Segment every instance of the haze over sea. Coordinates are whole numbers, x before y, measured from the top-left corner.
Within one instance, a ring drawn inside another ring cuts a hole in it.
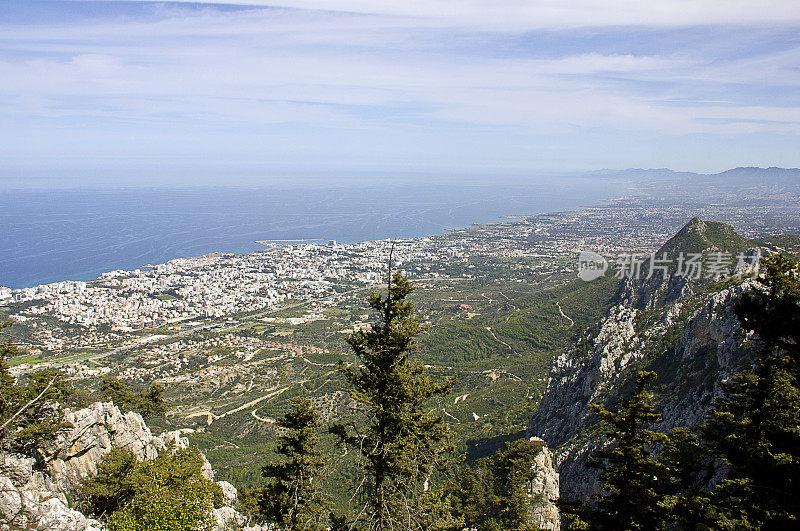
[[[8,190],[0,194],[0,223],[4,230],[0,245],[0,286],[19,288],[65,280],[89,280],[114,269],[133,269],[174,259],[216,252],[248,253],[262,248],[255,240],[287,240],[315,238],[350,243],[376,239],[421,237],[443,233],[447,229],[464,227],[474,223],[500,221],[501,216],[531,214],[569,210],[623,194],[624,182],[605,178],[576,177],[559,179],[536,179],[522,183],[399,185],[382,184],[375,186],[351,185],[327,188],[318,186],[284,186],[272,188],[105,189],[39,190]]]

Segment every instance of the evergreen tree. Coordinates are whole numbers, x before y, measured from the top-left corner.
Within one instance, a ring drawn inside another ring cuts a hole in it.
[[[652,372],[638,372],[632,395],[623,402],[618,413],[611,412],[605,406],[594,404],[593,408],[608,426],[606,434],[611,444],[609,449],[596,452],[590,465],[601,469],[602,493],[594,495],[590,504],[565,501],[558,504],[572,529],[622,530],[649,530],[661,528],[664,516],[662,507],[664,482],[667,475],[666,469],[652,454],[654,447],[667,441],[666,436],[652,431],[647,428],[660,418],[653,408],[653,396],[645,387],[657,376]]]
[[[741,372],[724,386],[724,394],[715,406],[712,417],[705,430],[705,437],[715,456],[721,458],[729,470],[727,478],[719,483],[711,494],[708,523],[721,529],[788,529],[800,526],[800,387],[797,382],[800,357],[800,269],[796,260],[786,255],[778,255],[763,262],[766,271],[752,291],[741,298],[735,308],[743,329],[756,333],[757,347],[754,369]]]
[[[37,450],[45,440],[52,439],[59,431],[70,428],[71,424],[64,421],[62,406],[79,404],[79,398],[74,388],[64,380],[62,372],[51,370],[43,370],[28,374],[16,381],[10,374],[6,360],[18,354],[17,348],[9,341],[0,342],[0,444],[4,448],[41,458]],[[0,323],[0,329],[10,326],[11,321]]]
[[[388,291],[385,297],[373,292],[368,303],[379,314],[370,329],[356,332],[348,340],[358,361],[353,365],[340,367],[351,388],[351,394],[360,404],[364,418],[364,432],[340,424],[331,428],[341,441],[355,448],[364,461],[364,477],[356,493],[364,503],[356,511],[358,515],[354,526],[377,530],[425,529],[427,515],[433,511],[422,502],[434,475],[452,450],[450,432],[439,413],[431,411],[430,399],[445,393],[450,386],[429,377],[423,365],[409,356],[416,346],[414,338],[421,330],[408,297],[414,288],[406,278],[390,272]]]
[[[528,486],[538,473],[531,465],[544,446],[543,442],[521,439],[507,444],[491,457],[478,460],[473,467],[462,470],[456,477],[456,487],[454,495],[457,500],[456,511],[462,518],[466,527],[490,531],[531,531],[536,528],[529,521],[535,500],[531,498]]]
[[[293,531],[320,531],[326,529],[327,513],[327,503],[321,490],[324,460],[322,452],[318,448],[318,440],[317,431],[322,424],[309,399],[296,397],[292,402],[293,409],[285,415],[279,424],[289,432],[279,438],[278,453],[287,460],[281,463],[265,465],[262,469],[263,475],[272,479],[264,490],[259,502],[261,513],[269,520],[279,524],[285,529]]]
[[[660,484],[663,497],[659,503],[665,512],[665,519],[669,527],[680,529],[695,529],[706,517],[709,500],[708,492],[702,488],[710,481],[714,474],[713,460],[708,458],[708,453],[695,429],[679,427],[670,431],[658,458],[664,469]]]
[[[132,500],[136,492],[134,484],[134,472],[138,464],[135,454],[130,449],[119,447],[113,447],[109,453],[104,456],[98,464],[98,470],[96,475],[83,481],[78,490],[80,495],[85,498],[84,505],[84,511],[92,516],[99,517],[105,517],[122,508]]]
[[[115,377],[111,376],[107,376],[102,381],[100,387],[101,392],[104,398],[112,402],[123,411],[137,411],[144,417],[153,416],[163,416],[167,409],[167,404],[163,397],[164,388],[158,384],[151,384],[147,391],[135,391]]]
[[[793,359],[796,365],[800,360],[800,272],[797,258],[782,253],[761,262],[765,271],[751,291],[744,294],[735,305],[735,310],[743,329],[756,333],[765,347],[777,348],[784,354]]]

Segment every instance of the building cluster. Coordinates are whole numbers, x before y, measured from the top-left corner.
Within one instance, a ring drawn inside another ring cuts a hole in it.
[[[33,302],[21,312],[26,316],[49,316],[68,324],[92,329],[106,324],[105,332],[112,330],[129,331],[160,326],[167,323],[196,318],[217,318],[274,309],[286,300],[301,301],[334,295],[339,284],[359,285],[375,283],[385,276],[391,244],[388,240],[351,244],[270,246],[261,251],[240,255],[216,253],[194,258],[179,258],[166,263],[130,271],[117,270],[106,273],[93,282],[67,281],[14,290],[7,288],[0,289],[0,302]],[[395,241],[393,259],[395,267],[413,261],[439,259],[429,239]]]
[[[14,311],[18,322],[29,318],[32,335],[44,349],[52,351],[74,348],[98,348],[123,341],[134,331],[174,323],[172,327],[212,326],[202,320],[257,315],[314,299],[333,301],[335,294],[385,281],[391,251],[392,267],[422,282],[425,278],[452,277],[534,282],[551,277],[552,273],[577,271],[577,253],[588,249],[604,255],[651,252],[697,214],[693,206],[641,201],[634,204],[621,203],[566,212],[519,217],[502,223],[478,225],[427,238],[370,241],[354,244],[339,243],[287,245],[265,244],[264,250],[240,255],[216,253],[194,258],[182,258],[132,271],[113,270],[90,282],[68,281],[20,289],[0,288],[0,305],[20,303]],[[779,228],[770,226],[750,209],[705,206],[703,217],[733,221],[737,229],[748,235],[751,224],[768,233]],[[285,317],[291,325],[317,318],[313,315],[301,318]]]
[[[4,289],[0,294],[8,302],[36,301],[23,312],[28,316],[47,315],[73,325],[94,327],[104,323],[121,330],[134,330],[190,318],[214,318],[274,308],[287,299],[302,300],[334,294],[334,283],[343,280],[354,282],[375,282],[383,269],[387,246],[386,242],[369,242],[355,245],[309,246],[278,246],[245,255],[215,254],[194,258],[184,258],[134,271],[111,271],[92,282],[66,281],[17,290]]]

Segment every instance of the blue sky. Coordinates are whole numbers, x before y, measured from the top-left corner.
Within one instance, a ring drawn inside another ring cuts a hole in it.
[[[800,3],[795,0],[708,0],[644,2],[637,0],[412,0],[385,2],[373,0],[276,0],[268,2],[6,1],[0,8],[0,187],[136,184],[263,183],[293,175],[331,181],[354,175],[386,174],[452,176],[528,175],[610,168],[655,167],[711,172],[741,165],[800,167]]]

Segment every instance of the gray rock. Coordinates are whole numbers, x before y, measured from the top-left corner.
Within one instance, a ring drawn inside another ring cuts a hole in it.
[[[115,446],[130,449],[139,460],[154,459],[165,446],[162,440],[154,437],[139,413],[129,412],[123,415],[117,407],[109,402],[97,402],[81,410],[66,410],[65,420],[74,426],[70,431],[61,434],[45,446],[44,453],[49,456],[48,465],[50,474],[64,491],[71,490],[82,480],[96,473],[99,460]]]
[[[27,483],[32,476],[35,459],[17,455],[4,453],[0,455],[0,476],[4,476],[11,480],[14,485],[18,487]]]
[[[538,529],[559,531],[560,527],[560,515],[556,503],[559,497],[559,474],[555,471],[553,456],[549,449],[545,446],[535,459],[531,468],[537,472],[529,484],[529,495],[534,501],[532,508],[527,520]]]
[[[663,294],[675,293],[664,287],[670,284],[670,280],[659,283],[646,281],[636,285],[623,283],[624,300],[611,309],[589,342],[591,348],[560,353],[552,362],[547,388],[539,407],[530,420],[528,434],[541,437],[553,449],[560,477],[562,494],[571,498],[585,498],[598,490],[598,470],[585,467],[591,452],[607,443],[604,438],[589,430],[598,420],[589,406],[621,395],[623,385],[632,374],[627,369],[649,363],[653,350],[672,327],[679,326],[679,337],[673,349],[661,356],[661,366],[672,367],[674,373],[657,382],[668,387],[670,392],[661,394],[657,407],[662,417],[655,429],[665,432],[675,427],[696,425],[703,420],[721,389],[720,384],[748,362],[748,353],[742,347],[747,337],[741,329],[732,308],[734,300],[751,287],[748,280],[715,293],[691,294],[691,289],[682,289],[677,301]],[[641,331],[634,330],[640,307],[656,313],[661,317]]]
[[[222,492],[223,496],[223,503],[228,506],[234,506],[238,500],[238,491],[233,485],[226,481],[218,481],[217,484],[220,488]]]
[[[241,528],[247,521],[247,518],[228,505],[220,508],[215,508],[213,511],[216,522],[216,529],[220,530],[237,529]]]
[[[68,505],[69,496],[83,479],[96,474],[98,464],[104,455],[110,452],[112,447],[129,448],[139,460],[154,459],[159,453],[171,447],[174,451],[189,447],[188,439],[178,431],[167,432],[158,436],[152,434],[139,413],[133,412],[122,414],[116,406],[108,402],[98,402],[82,409],[65,411],[65,420],[74,425],[38,450],[47,466],[43,471],[36,470],[36,459],[0,453],[0,511],[6,523],[0,525],[0,531],[19,529],[62,531],[100,531],[105,528],[100,522],[88,518]],[[224,498],[225,506],[213,510],[218,530],[239,529],[246,523],[246,518],[234,509],[238,493],[231,483],[219,482]],[[207,459],[203,456],[202,474],[212,481],[215,473]]]
[[[9,531],[21,529],[40,531],[101,531],[105,528],[98,521],[88,518],[76,510],[69,508],[65,500],[55,492],[42,487],[47,483],[42,480],[34,481],[34,476],[42,474],[36,471],[27,483],[20,486],[15,485],[8,477],[0,475],[0,512],[3,516],[0,531]]]

